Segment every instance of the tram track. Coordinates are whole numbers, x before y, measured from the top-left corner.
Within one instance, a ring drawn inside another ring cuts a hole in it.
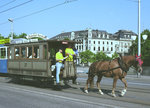
[[[80,93],[79,91],[75,91],[75,89],[68,90],[64,90],[61,92],[65,92],[72,93],[80,95],[92,96],[93,97],[107,99],[112,100],[125,102],[137,104],[147,105],[150,106],[150,104],[148,100],[146,101],[144,101],[139,99],[135,99],[134,96],[126,96],[126,95],[123,97],[118,96],[115,98],[110,95],[112,89],[111,89],[109,85],[102,85],[103,87],[103,89],[102,89],[104,93],[104,95],[100,95],[96,87],[95,86],[93,90],[90,90],[90,92],[88,94],[83,92],[83,87],[85,86],[81,85],[80,86]],[[149,92],[150,94],[149,89],[142,89],[130,87],[128,89],[127,95],[129,91],[130,92],[134,92],[135,94],[135,91],[138,95],[138,93],[143,92],[146,96],[147,92],[149,95]],[[122,87],[118,87],[116,91],[117,96],[120,92],[119,93],[118,89],[121,90],[122,90]],[[138,89],[140,90],[137,90]]]
[[[76,85],[69,83],[68,87],[66,86],[62,86],[62,88],[61,92],[64,93],[69,93],[73,94],[86,96],[89,97],[105,99],[113,100],[118,101],[131,103],[144,105],[149,106],[150,106],[150,105],[149,101],[145,99],[146,100],[140,99],[140,96],[134,96],[137,94],[143,93],[141,94],[145,95],[149,95],[150,93],[149,89],[140,88],[134,87],[128,87],[127,94],[123,97],[121,97],[117,94],[120,94],[120,92],[123,88],[121,86],[117,86],[116,93],[117,97],[115,98],[110,95],[112,88],[112,86],[111,85],[107,85],[101,84],[102,90],[104,93],[104,95],[100,95],[95,85],[94,88],[90,90],[88,94],[84,93],[83,88],[84,90],[85,82],[84,84],[83,82],[78,85]],[[49,86],[41,87],[38,83],[34,82],[31,83],[31,81],[25,81],[17,83],[12,82],[10,81],[9,83],[7,82],[0,81],[0,83],[6,83],[13,86],[14,85],[21,86],[34,87],[45,90],[53,90],[54,92],[54,86]],[[133,96],[132,94],[133,92]]]

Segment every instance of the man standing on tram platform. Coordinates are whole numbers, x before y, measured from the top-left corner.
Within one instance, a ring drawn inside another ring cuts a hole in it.
[[[68,48],[65,49],[65,55],[68,56],[70,56],[65,60],[68,61],[73,61],[73,57],[75,54],[75,53],[71,47],[71,45],[68,45]]]
[[[65,55],[69,57],[66,59],[66,63],[67,61],[69,68],[71,66],[70,63],[72,64],[74,64],[73,61],[73,56],[75,56],[76,55],[72,48],[70,44],[69,44],[67,48],[65,50]],[[77,76],[75,74],[75,76],[72,81],[73,84],[78,84],[76,81]],[[71,62],[72,62],[73,63],[71,63]]]
[[[56,56],[56,85],[59,86],[60,85],[59,81],[60,82],[59,76],[61,68],[65,67],[64,66],[64,64],[62,63],[68,56],[67,57],[63,57],[62,51],[63,52],[61,48],[60,47],[58,53],[57,51],[55,58]]]

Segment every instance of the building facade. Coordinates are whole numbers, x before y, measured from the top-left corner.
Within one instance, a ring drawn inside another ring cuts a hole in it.
[[[120,30],[114,34],[108,33],[107,31],[99,30],[93,30],[89,28],[90,29],[78,31],[66,32],[59,34],[51,38],[52,40],[54,39],[61,40],[68,39],[78,41],[82,43],[80,44],[76,44],[76,47],[80,53],[81,52],[88,50],[93,51],[91,52],[96,53],[102,51],[106,54],[111,57],[115,52],[120,53],[123,55],[127,54],[129,53],[129,49],[132,44],[132,36],[138,36],[134,32],[126,30]]]

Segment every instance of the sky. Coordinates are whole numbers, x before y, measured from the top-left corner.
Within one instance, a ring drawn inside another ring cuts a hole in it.
[[[7,37],[11,32],[11,22],[8,21],[8,19],[13,19],[13,32],[18,35],[22,33],[30,34],[37,33],[42,34],[50,38],[59,34],[63,32],[69,32],[74,31],[85,30],[88,28],[102,30],[104,30],[108,32],[113,34],[119,30],[130,30],[136,33],[138,33],[138,0],[0,0],[0,34],[5,37]],[[150,0],[141,0],[141,32],[145,29],[149,29],[150,31],[150,8],[149,3],[150,5]],[[73,1],[71,2],[65,2],[67,1]]]

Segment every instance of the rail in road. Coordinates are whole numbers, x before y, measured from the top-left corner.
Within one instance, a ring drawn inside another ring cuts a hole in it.
[[[104,85],[102,84],[101,86],[102,90],[104,93],[104,95],[100,95],[96,87],[94,85],[94,88],[90,90],[88,94],[84,93],[83,90],[85,88],[83,88],[85,84],[81,83],[83,84],[77,85],[79,86],[73,85],[73,87],[72,85],[73,89],[64,90],[64,92],[68,92],[82,95],[86,95],[90,96],[95,97],[106,99],[110,99],[120,101],[132,103],[146,105],[150,106],[150,89],[143,89],[145,88],[141,89],[142,88],[129,87],[125,96],[124,97],[120,97],[120,95],[118,95],[122,92],[121,91],[123,88],[119,86],[120,87],[117,87],[116,93],[117,97],[115,98],[111,96],[111,94],[112,86],[108,85]],[[74,89],[75,88],[76,88],[77,86],[78,90]]]
[[[84,85],[85,87],[85,82],[83,81],[81,81],[79,85],[74,85],[69,82],[69,84],[68,86],[64,86],[63,84],[62,89],[63,90],[59,92],[64,93],[68,93],[73,94],[79,96],[87,96],[87,98],[95,98],[99,99],[117,101],[119,103],[125,102],[129,103],[133,103],[139,105],[150,106],[150,102],[149,104],[150,99],[150,86],[148,85],[149,87],[147,88],[142,88],[142,87],[140,88],[136,87],[136,84],[135,87],[128,87],[128,89],[127,94],[123,97],[119,97],[120,92],[122,89],[121,85],[117,86],[116,95],[118,95],[119,96],[115,98],[110,96],[112,85],[111,87],[111,83],[110,85],[102,84],[101,87],[102,85],[102,90],[104,93],[104,95],[100,95],[97,90],[95,86],[92,90],[90,90],[89,94],[84,93],[83,91]],[[6,82],[1,80],[0,79],[0,83],[4,83],[9,84],[9,87],[11,87],[11,86],[15,88],[15,85],[24,86],[25,88],[28,87],[34,87],[38,89],[48,90],[49,92],[49,90],[56,91],[54,90],[53,90],[53,86],[45,86],[41,88],[38,83],[32,82],[32,83],[29,81],[25,81],[17,83],[11,82],[7,83],[7,80]],[[108,103],[103,102],[106,104]]]

